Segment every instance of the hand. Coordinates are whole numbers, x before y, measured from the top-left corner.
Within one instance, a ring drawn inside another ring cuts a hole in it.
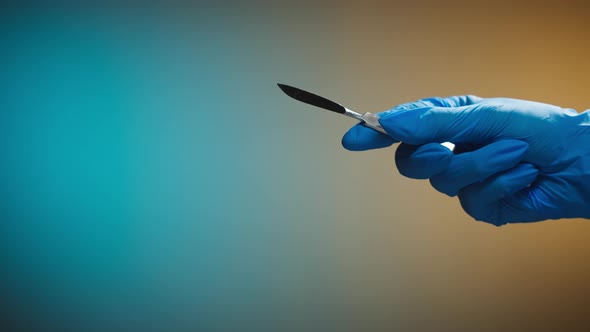
[[[508,223],[539,221],[549,219],[590,217],[590,114],[586,112],[579,114],[573,110],[535,102],[503,98],[482,99],[473,95],[444,98],[431,98],[400,105],[379,115],[381,124],[389,135],[384,135],[359,124],[351,128],[342,139],[343,147],[355,151],[387,147],[396,142],[402,142],[397,149],[395,159],[400,173],[411,178],[423,179],[428,178],[434,188],[450,196],[458,196],[464,210],[475,219],[499,226]],[[457,144],[454,153],[438,143],[447,141]]]

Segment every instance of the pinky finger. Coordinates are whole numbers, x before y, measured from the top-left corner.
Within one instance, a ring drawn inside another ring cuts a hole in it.
[[[484,181],[466,187],[460,190],[459,197],[462,207],[466,212],[477,220],[488,222],[498,225],[506,224],[506,221],[498,220],[498,211],[495,211],[495,202],[512,195],[526,188],[534,182],[540,172],[532,164],[519,164],[511,169],[496,175]]]

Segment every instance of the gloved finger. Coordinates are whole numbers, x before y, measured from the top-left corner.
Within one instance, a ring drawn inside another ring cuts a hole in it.
[[[508,201],[513,201],[512,206],[521,211],[527,211],[527,215],[532,211],[532,203],[528,199],[529,194],[527,189],[537,178],[539,171],[536,167],[530,164],[519,164],[513,168],[495,175],[482,182],[471,185],[462,189],[459,194],[459,199],[464,210],[478,221],[484,221],[498,226],[516,220],[512,217],[522,213],[508,213],[506,208]],[[519,193],[524,196],[518,197],[514,194]],[[531,204],[531,206],[526,207],[527,204]]]
[[[394,112],[387,112],[380,116],[379,122],[390,136],[397,140],[410,144],[417,145],[436,142],[443,142],[483,144],[497,139],[508,122],[510,114],[506,112],[494,112],[499,105],[492,103],[486,103],[467,106],[453,107],[426,107]]]
[[[443,172],[431,177],[430,182],[435,189],[450,196],[456,196],[460,189],[472,184],[482,181],[497,173],[510,169],[519,163],[524,157],[528,149],[528,143],[517,140],[500,140],[473,151],[455,155],[452,157],[448,166]]]
[[[412,145],[401,143],[396,150],[395,159],[396,165],[400,173],[407,177],[417,179],[426,179],[444,171],[449,165],[453,156],[453,152],[446,147],[438,143],[433,143],[422,145]]]
[[[522,163],[506,171],[497,174],[484,181],[470,185],[460,190],[459,197],[463,206],[467,210],[471,210],[478,207],[485,206],[491,203],[511,195],[529,186],[536,178],[540,171],[532,164]]]
[[[530,222],[552,219],[570,218],[579,217],[578,211],[570,207],[582,204],[587,204],[583,197],[576,195],[570,195],[571,188],[565,187],[563,179],[552,177],[539,175],[532,185],[521,191],[513,195],[505,198],[500,201],[500,217],[507,222],[513,223]]]
[[[351,151],[362,151],[371,149],[375,149],[387,147],[397,142],[388,135],[378,132],[359,123],[351,128],[343,137],[341,142],[344,148]]]
[[[468,106],[479,102],[484,99],[474,95],[461,95],[457,96],[453,96],[444,98],[437,97],[429,98],[427,100],[431,101],[434,106],[451,107],[455,107]]]
[[[344,148],[353,151],[360,151],[387,147],[400,140],[392,139],[383,134],[378,133],[371,129],[366,127],[361,124],[357,124],[346,133],[342,139],[342,144]],[[442,107],[454,107],[471,105],[483,99],[472,95],[465,95],[463,96],[453,96],[445,98],[435,97],[423,99],[408,103],[400,104],[389,110],[377,114],[380,116],[390,113],[427,107],[439,106]]]
[[[353,151],[363,151],[373,149],[385,148],[400,141],[392,139],[389,135],[376,132],[376,131],[365,126],[361,123],[358,123],[346,132],[341,141],[343,147],[348,150]],[[420,100],[410,103],[400,104],[389,110],[378,114],[384,114],[388,112],[394,112],[422,107],[433,104]]]
[[[379,114],[384,114],[390,112],[428,107],[454,107],[467,106],[472,105],[482,100],[482,98],[472,95],[464,95],[460,96],[452,96],[444,98],[438,97],[434,97],[422,99],[413,102],[401,104],[396,106],[390,110]]]

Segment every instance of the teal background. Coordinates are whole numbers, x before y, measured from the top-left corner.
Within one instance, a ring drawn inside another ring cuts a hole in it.
[[[406,180],[394,170],[392,149],[357,154],[340,148],[340,138],[353,122],[290,100],[276,87],[277,81],[309,89],[360,111],[380,112],[397,104],[429,96],[471,93],[485,97],[500,96],[536,100],[582,110],[587,108],[590,79],[587,8],[584,2],[373,2],[360,4],[340,2],[274,4],[260,2],[98,6],[5,7],[1,12],[0,92],[0,323],[5,331],[520,331],[585,330],[587,323],[589,224],[584,220],[560,221],[497,228],[470,220],[456,200],[436,193],[425,181]]]

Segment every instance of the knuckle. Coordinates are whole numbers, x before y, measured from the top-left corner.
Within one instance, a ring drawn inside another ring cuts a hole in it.
[[[458,189],[455,185],[453,181],[448,180],[444,175],[438,175],[430,178],[430,183],[432,187],[438,191],[451,197],[453,197],[457,195]]]
[[[475,200],[466,199],[464,195],[462,198],[460,198],[461,205],[465,212],[475,220],[479,222],[484,222],[492,225],[497,227],[507,224],[501,218],[498,210],[493,206],[485,204],[481,204]]]

